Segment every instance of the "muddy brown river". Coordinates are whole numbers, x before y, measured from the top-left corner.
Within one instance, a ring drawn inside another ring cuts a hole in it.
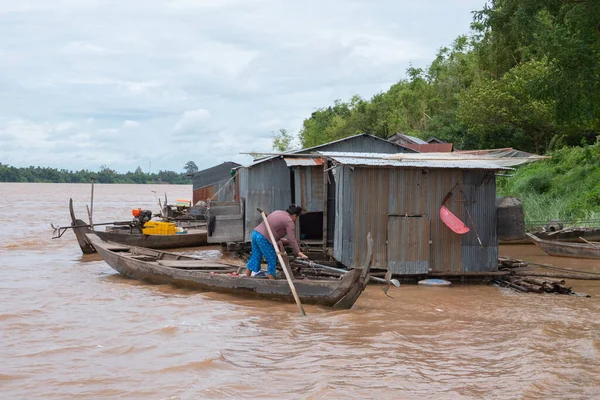
[[[86,184],[0,184],[0,399],[125,399],[282,398],[473,399],[600,399],[600,281],[566,281],[574,290],[591,294],[591,298],[546,294],[525,294],[491,286],[459,285],[444,288],[407,285],[390,289],[388,299],[377,285],[370,285],[351,310],[341,311],[306,305],[307,317],[298,316],[296,304],[244,298],[209,292],[194,292],[166,285],[151,285],[121,277],[96,255],[83,256],[72,232],[53,240],[50,224],[69,225],[68,198],[74,198],[76,214],[85,221],[91,186]],[[94,222],[130,220],[131,209],[141,207],[158,212],[156,197],[191,198],[191,185],[94,185]],[[501,246],[500,254],[539,263],[600,273],[600,261],[548,257],[533,246]],[[219,247],[197,248],[194,252],[220,257]]]

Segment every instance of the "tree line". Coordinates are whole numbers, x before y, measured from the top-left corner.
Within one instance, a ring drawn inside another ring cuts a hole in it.
[[[299,134],[300,145],[305,148],[360,133],[368,133],[384,138],[403,133],[426,139],[433,136],[452,142],[458,149],[478,149],[511,147],[540,154],[567,146],[577,146],[594,143],[600,130],[600,2],[596,0],[489,0],[482,10],[473,13],[471,33],[460,36],[448,47],[441,48],[427,69],[408,67],[407,77],[394,84],[388,91],[379,93],[366,100],[357,95],[346,101],[336,100],[333,105],[318,109],[304,122]],[[274,138],[274,148],[280,150],[291,142],[289,132],[281,130]]]
[[[181,184],[191,184],[190,174],[199,171],[196,165],[193,161],[189,161],[184,167],[185,172],[179,173],[172,171],[160,171],[157,173],[144,173],[139,165],[135,172],[119,173],[103,164],[98,171],[92,171],[84,169],[79,171],[74,171],[44,167],[36,167],[32,166],[23,168],[14,167],[0,163],[0,182],[18,182],[41,183],[89,183],[92,176],[97,183],[112,183],[139,184],[158,183]]]

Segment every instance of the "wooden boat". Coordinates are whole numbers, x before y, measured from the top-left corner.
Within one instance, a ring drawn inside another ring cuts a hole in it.
[[[293,295],[286,279],[281,276],[274,280],[237,275],[238,266],[212,260],[203,260],[188,256],[134,246],[129,246],[102,240],[97,234],[87,233],[86,239],[97,251],[102,258],[116,271],[128,277],[158,284],[172,284],[188,288],[223,292],[246,296],[256,296],[294,302]],[[361,268],[351,270],[341,277],[310,277],[295,275],[293,279],[295,288],[302,303],[323,305],[341,309],[350,309],[364,289],[369,279],[370,262]]]
[[[75,217],[72,199],[70,199],[69,205],[69,209],[71,217],[71,226],[75,234],[80,247],[84,254],[89,254],[97,252],[92,244],[86,239],[86,234],[91,233],[98,235],[101,239],[127,245],[145,247],[156,249],[167,249],[202,246],[207,244],[207,232],[206,225],[204,224],[186,228],[186,233],[181,233],[165,235],[157,235],[159,234],[147,235],[143,234],[139,228],[130,225],[118,226],[114,226],[104,231],[94,230],[90,229],[90,225]]]
[[[554,231],[543,231],[531,232],[531,234],[535,235],[538,239],[556,241],[581,243],[581,237],[589,241],[600,241],[600,228],[572,227],[574,228],[566,228]],[[520,238],[509,240],[500,240],[498,244],[530,244],[534,242],[527,235]]]
[[[542,250],[547,254],[553,256],[580,258],[593,259],[600,259],[600,243],[595,243],[591,242],[585,243],[559,242],[557,241],[543,240],[532,234],[528,233],[526,235]]]

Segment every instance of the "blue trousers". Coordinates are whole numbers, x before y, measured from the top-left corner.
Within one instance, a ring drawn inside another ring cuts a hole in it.
[[[254,272],[259,272],[261,269],[261,263],[263,256],[267,263],[267,273],[271,275],[276,276],[277,255],[273,246],[263,235],[256,231],[253,231],[251,238],[252,247],[251,252],[251,256],[247,264],[247,268]]]

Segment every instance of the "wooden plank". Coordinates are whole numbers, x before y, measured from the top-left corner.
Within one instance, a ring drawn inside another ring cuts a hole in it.
[[[232,268],[232,266],[224,264],[219,263],[214,261],[196,260],[157,260],[156,262],[160,265],[170,267],[176,267],[174,268],[183,267],[199,267],[222,268]]]

